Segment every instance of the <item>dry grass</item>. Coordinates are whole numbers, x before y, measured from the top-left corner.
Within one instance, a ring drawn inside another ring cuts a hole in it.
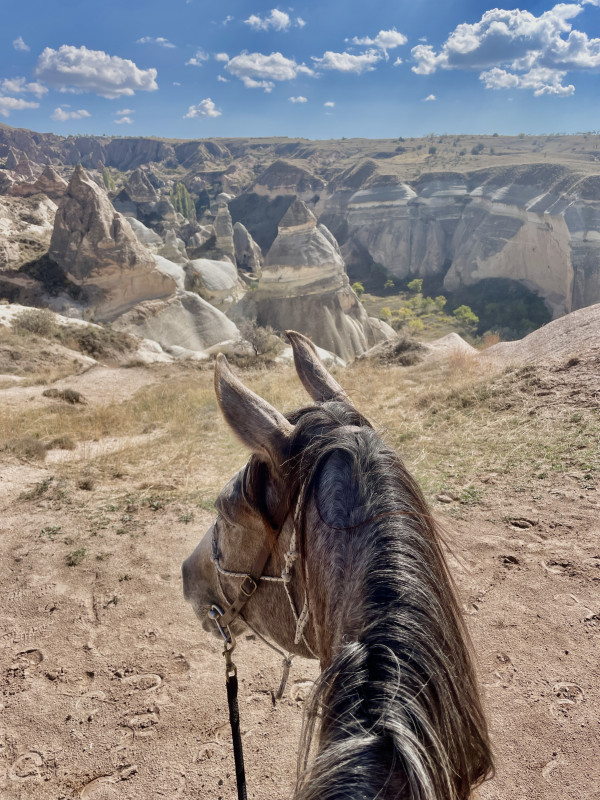
[[[426,364],[410,368],[359,363],[353,369],[335,370],[336,376],[362,411],[402,455],[430,498],[443,489],[451,489],[471,502],[479,502],[496,475],[509,475],[514,487],[537,478],[541,480],[566,470],[590,474],[600,469],[596,441],[600,431],[600,419],[596,408],[582,408],[574,415],[573,409],[559,403],[552,405],[535,393],[535,374],[527,369],[500,371],[468,355],[458,353],[442,364]],[[205,503],[215,496],[229,476],[246,461],[247,453],[229,432],[217,409],[211,371],[198,371],[148,386],[123,403],[81,406],[55,405],[7,413],[0,422],[0,443],[14,438],[50,444],[64,437],[80,444],[76,460],[65,459],[53,466],[58,478],[80,479],[83,466],[92,481],[104,482],[126,475],[151,475],[153,484],[169,487],[170,496],[193,497]],[[285,412],[308,402],[292,368],[278,367],[272,370],[246,372],[243,377],[248,386]],[[111,438],[119,447],[93,450],[92,444]]]

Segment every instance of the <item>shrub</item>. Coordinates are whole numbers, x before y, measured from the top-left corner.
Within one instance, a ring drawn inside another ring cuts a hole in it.
[[[388,307],[383,307],[380,312],[380,318],[385,321],[388,322],[392,317],[392,312],[390,308]]]
[[[275,334],[274,330],[269,326],[259,326],[256,321],[248,320],[243,320],[238,326],[242,338],[252,346],[256,356],[276,355],[282,346],[282,342]]]
[[[423,279],[415,279],[411,281],[407,284],[408,290],[414,293],[422,293]]]
[[[356,293],[358,297],[360,297],[364,294],[365,290],[363,285],[361,282],[357,281],[358,282],[353,283],[351,289]]]
[[[46,338],[54,338],[58,333],[59,327],[52,312],[47,309],[30,309],[22,312],[13,319],[12,325],[13,329],[19,332],[26,332]]]
[[[457,321],[466,328],[471,328],[478,324],[479,318],[474,313],[468,305],[461,305],[452,312]]]

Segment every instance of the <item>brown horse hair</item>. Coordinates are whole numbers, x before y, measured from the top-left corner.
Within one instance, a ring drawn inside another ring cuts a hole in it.
[[[362,578],[362,628],[347,640],[343,637],[315,684],[305,710],[299,757],[295,800],[388,800],[468,800],[472,789],[493,773],[493,759],[472,660],[471,644],[443,553],[439,532],[420,490],[397,454],[387,447],[365,418],[348,403],[336,400],[301,409],[287,416],[294,428],[289,455],[281,466],[281,483],[286,489],[285,505],[294,514],[301,566],[311,604],[308,540],[326,539],[329,548],[343,548],[356,536],[369,557],[368,564],[353,567]],[[256,468],[256,456],[249,462],[249,495],[264,497],[264,470]],[[309,530],[307,523],[310,508],[318,511],[318,532]]]

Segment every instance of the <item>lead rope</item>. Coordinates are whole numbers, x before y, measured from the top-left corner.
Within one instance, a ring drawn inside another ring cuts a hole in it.
[[[225,641],[223,653],[225,660],[226,686],[230,724],[232,735],[238,800],[247,800],[246,783],[242,741],[241,736],[238,697],[238,687],[237,670],[232,658],[232,653],[236,645],[236,641],[228,626],[224,628],[219,621],[219,617],[223,616],[222,610],[214,604],[210,609],[209,616],[215,623],[219,632]]]

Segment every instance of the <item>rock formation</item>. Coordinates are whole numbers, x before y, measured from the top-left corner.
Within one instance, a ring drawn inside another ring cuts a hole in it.
[[[224,307],[242,298],[246,289],[240,280],[235,265],[228,260],[194,259],[186,264],[186,288],[199,293],[202,297],[219,306]]]
[[[32,184],[27,182],[15,184],[12,188],[12,194],[16,196],[27,197],[37,194],[44,194],[52,200],[57,201],[63,197],[67,189],[67,183],[51,166],[47,166],[39,177]]]
[[[88,309],[98,321],[111,320],[137,303],[153,298],[163,298],[172,294],[176,287],[174,280],[157,270],[154,259],[147,249],[139,242],[126,219],[114,210],[106,194],[87,175],[79,165],[73,175],[57,212],[48,256],[60,269],[67,279],[83,290]]]
[[[263,260],[261,249],[254,240],[249,232],[242,223],[236,222],[233,227],[233,239],[235,251],[235,257],[238,268],[248,274],[249,278],[256,279],[261,275]]]
[[[238,328],[221,312],[196,294],[189,292],[178,292],[177,295],[164,300],[152,300],[140,304],[120,317],[115,323],[115,327],[134,333],[142,338],[150,339],[157,342],[167,350],[173,347],[180,348],[186,351],[205,351],[210,347],[224,341],[240,338]]]
[[[259,324],[282,330],[293,328],[311,337],[317,345],[349,361],[387,335],[383,330],[372,326],[366,312],[349,285],[343,260],[336,242],[329,231],[321,225],[303,201],[295,200],[279,223],[279,233],[267,255],[257,290],[248,294],[231,312],[232,317],[244,316],[255,317]]]

